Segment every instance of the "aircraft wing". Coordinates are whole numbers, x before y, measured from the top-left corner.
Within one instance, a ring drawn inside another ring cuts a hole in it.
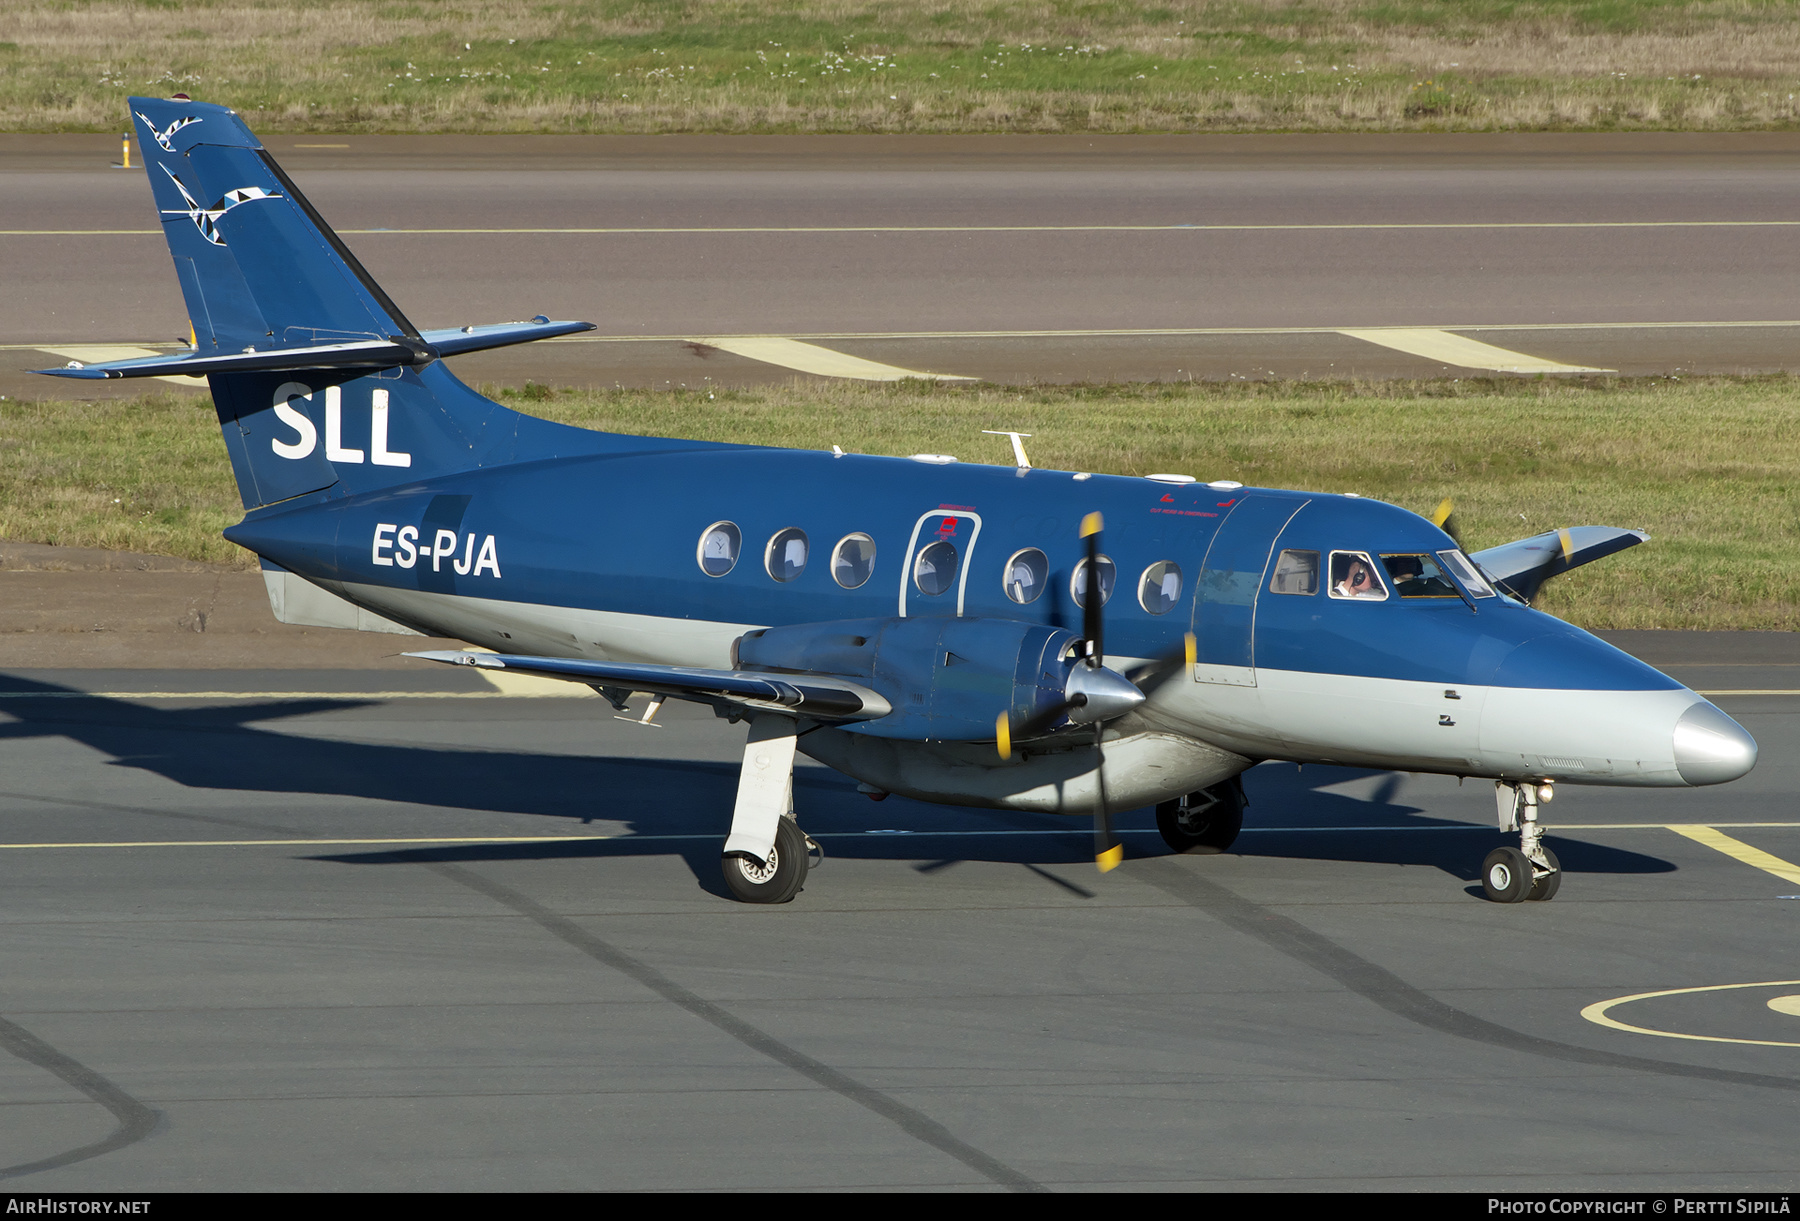
[[[409,657],[567,681],[626,693],[640,691],[716,704],[734,704],[836,723],[877,719],[893,711],[887,699],[865,686],[834,676],[811,674],[776,674],[648,664],[452,651],[407,652]]]
[[[1470,557],[1492,578],[1526,602],[1533,601],[1544,580],[1648,540],[1649,536],[1641,531],[1613,527],[1579,526],[1548,532],[1474,553]]]

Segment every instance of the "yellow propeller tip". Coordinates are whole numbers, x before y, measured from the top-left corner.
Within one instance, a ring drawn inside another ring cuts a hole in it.
[[[1081,524],[1080,537],[1085,538],[1098,533],[1103,529],[1102,513],[1095,511],[1084,516]]]
[[[1566,561],[1572,558],[1572,542],[1569,530],[1561,527],[1558,532],[1563,557]]]
[[[1011,754],[1011,743],[1009,719],[1007,714],[1003,712],[998,716],[996,724],[996,743],[999,754],[1002,759],[1009,759]]]
[[[1442,527],[1455,510],[1451,498],[1445,498],[1437,507],[1431,518],[1433,524]]]
[[[1113,847],[1097,855],[1096,862],[1098,869],[1101,873],[1109,872],[1121,863],[1123,858],[1123,845],[1114,845]]]
[[[1194,633],[1190,632],[1184,635],[1184,647],[1186,664],[1191,667],[1197,664],[1197,641]]]

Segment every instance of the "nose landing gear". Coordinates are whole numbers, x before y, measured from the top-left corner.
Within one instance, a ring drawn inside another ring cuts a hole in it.
[[[1486,897],[1494,902],[1515,903],[1529,900],[1546,901],[1554,897],[1560,886],[1561,874],[1560,863],[1553,852],[1542,843],[1543,828],[1537,817],[1540,800],[1547,801],[1552,797],[1551,784],[1519,784],[1497,781],[1495,785],[1497,821],[1501,832],[1519,830],[1520,848],[1502,847],[1490,852],[1483,862],[1481,880]]]

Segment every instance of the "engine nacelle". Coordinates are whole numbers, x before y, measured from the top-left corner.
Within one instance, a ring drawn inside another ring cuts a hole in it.
[[[748,633],[734,644],[734,667],[749,671],[814,672],[838,675],[863,683],[886,696],[895,710],[887,716],[851,727],[852,732],[884,737],[942,741],[992,741],[1002,711],[1016,724],[1063,700],[1076,659],[1077,635],[1066,630],[1002,619],[909,617],[841,621],[770,628]]]

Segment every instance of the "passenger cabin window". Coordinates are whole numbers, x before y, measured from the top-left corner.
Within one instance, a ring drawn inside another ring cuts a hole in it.
[[[1444,565],[1474,598],[1496,597],[1495,591],[1468,557],[1458,550],[1437,552]]]
[[[1097,558],[1100,605],[1104,606],[1111,597],[1116,580],[1116,567],[1109,557],[1100,554]],[[1089,587],[1088,561],[1084,558],[1077,566],[1071,578],[1071,594],[1079,606],[1086,607]]]
[[[1397,594],[1403,598],[1461,598],[1460,593],[1431,554],[1425,553],[1384,554],[1381,558]]]
[[[1332,551],[1331,556],[1331,583],[1330,594],[1331,598],[1362,600],[1386,600],[1386,589],[1377,573],[1376,566],[1367,553],[1348,551]]]
[[[1017,552],[1008,560],[1004,575],[1004,586],[1007,596],[1016,603],[1027,604],[1034,602],[1042,593],[1048,580],[1049,566],[1047,556],[1040,549],[1028,548]]]
[[[842,587],[848,589],[858,588],[867,582],[873,574],[876,551],[875,543],[870,536],[864,533],[853,533],[842,539],[834,549],[831,567],[833,578]]]
[[[1278,557],[1271,580],[1270,592],[1278,594],[1305,595],[1315,595],[1319,587],[1319,552],[1312,550],[1283,550]]]
[[[765,556],[765,566],[769,575],[778,582],[787,583],[799,577],[806,567],[808,556],[808,539],[804,532],[796,528],[788,528],[777,533],[770,539]]]
[[[942,595],[954,586],[958,569],[959,557],[955,544],[941,539],[923,548],[916,557],[913,576],[914,583],[921,593],[932,596]]]
[[[728,521],[721,521],[709,526],[702,534],[697,550],[697,560],[704,574],[714,577],[721,577],[727,574],[735,567],[741,547],[741,533],[736,525]]]
[[[1168,560],[1151,565],[1145,570],[1140,580],[1138,594],[1139,604],[1152,615],[1162,615],[1173,609],[1179,603],[1182,587],[1182,573],[1178,565]]]

